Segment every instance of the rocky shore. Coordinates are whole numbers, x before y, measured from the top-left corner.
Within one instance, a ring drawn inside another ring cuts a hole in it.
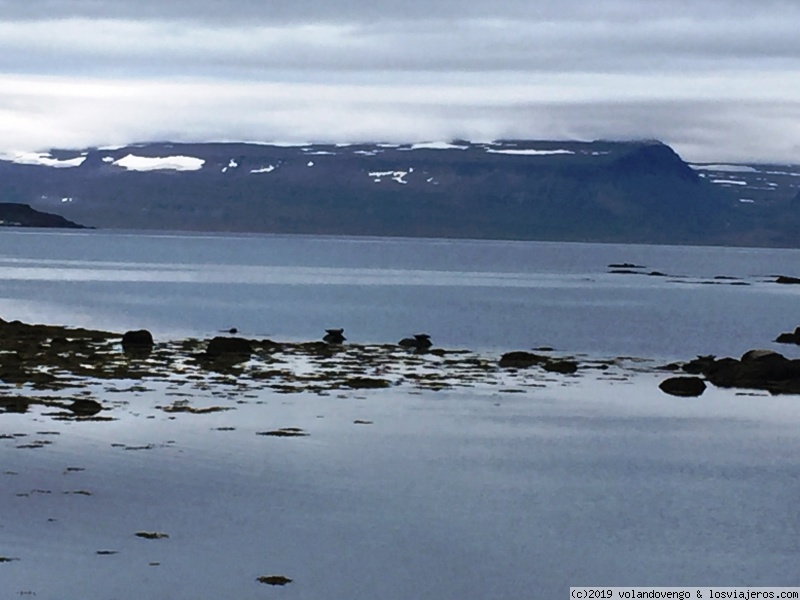
[[[446,350],[429,345],[383,344],[330,343],[323,341],[291,343],[226,335],[206,340],[193,338],[154,343],[152,334],[144,330],[121,333],[59,326],[0,321],[0,408],[7,412],[25,412],[34,404],[60,409],[52,415],[58,418],[104,418],[100,414],[106,407],[102,400],[86,390],[87,386],[104,383],[106,391],[155,382],[189,384],[206,389],[217,384],[235,385],[242,389],[268,389],[282,394],[305,392],[327,395],[342,390],[401,388],[416,391],[435,391],[479,385],[512,386],[525,383],[516,374],[522,370],[534,369],[544,374],[575,374],[580,367],[574,357],[559,357],[548,353],[510,352],[498,359],[463,350]],[[585,369],[607,369],[613,361],[586,361],[581,367]],[[163,410],[190,412],[185,402]]]
[[[105,381],[107,391],[138,383],[157,382],[191,384],[206,389],[220,383],[236,385],[242,389],[268,389],[282,394],[305,392],[327,395],[338,391],[397,388],[415,391],[436,391],[480,385],[503,386],[521,391],[537,379],[544,383],[555,377],[576,377],[588,371],[604,371],[614,367],[623,368],[624,359],[599,360],[556,355],[552,349],[507,352],[499,357],[488,357],[466,350],[448,350],[434,347],[424,333],[395,344],[364,344],[315,341],[290,343],[225,335],[206,340],[193,338],[155,343],[151,332],[143,330],[122,333],[0,320],[0,409],[6,412],[25,412],[35,404],[59,409],[54,418],[103,419],[107,406],[85,387]],[[751,350],[738,359],[704,356],[651,369],[685,373],[668,379],[660,387],[665,393],[682,396],[701,395],[707,383],[720,387],[765,390],[773,394],[800,394],[800,359],[790,359],[773,350]],[[184,401],[163,407],[165,411],[188,412],[196,411]],[[779,336],[777,341],[798,344],[800,328]],[[409,339],[425,339],[424,345],[408,345]],[[642,361],[637,361],[637,370],[642,370]]]

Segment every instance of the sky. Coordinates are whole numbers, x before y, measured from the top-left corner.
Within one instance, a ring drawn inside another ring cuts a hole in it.
[[[464,139],[483,141],[505,138],[590,140],[595,139],[658,139],[672,145],[687,161],[800,163],[800,0],[309,0],[0,0],[0,153],[105,146],[151,141],[410,142]]]

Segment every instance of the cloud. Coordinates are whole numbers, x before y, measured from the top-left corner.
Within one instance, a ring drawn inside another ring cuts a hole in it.
[[[560,89],[561,93],[574,99],[554,98],[556,90],[511,84],[487,87],[471,83],[423,85],[390,84],[362,86],[345,83],[230,83],[222,87],[213,81],[177,81],[72,80],[69,84],[58,78],[17,78],[0,78],[0,89],[18,89],[18,96],[0,96],[0,128],[7,151],[114,145],[146,140],[205,141],[415,141],[465,138],[481,140],[528,137],[542,139],[661,138],[691,160],[779,160],[798,151],[796,140],[800,139],[800,104],[756,97],[747,102],[691,99],[660,100],[657,94],[631,94],[626,100],[596,99],[575,80],[574,90]]]
[[[672,0],[610,0],[600,3],[587,0],[499,0],[489,3],[472,0],[340,1],[305,0],[277,3],[249,0],[221,4],[218,0],[119,2],[115,0],[0,0],[0,144],[22,150],[162,139],[296,139],[340,141],[378,139],[413,141],[459,137],[654,137],[681,146],[695,160],[710,157],[798,160],[796,118],[800,104],[800,50],[793,25],[800,21],[800,3],[781,0]]]

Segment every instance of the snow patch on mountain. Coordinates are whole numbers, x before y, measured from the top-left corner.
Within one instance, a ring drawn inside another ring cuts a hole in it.
[[[114,162],[114,165],[128,170],[137,171],[171,170],[182,171],[193,171],[200,170],[203,166],[206,160],[200,158],[185,156],[150,157],[137,156],[129,153],[128,155]]]
[[[268,166],[256,169],[251,170],[250,172],[251,174],[270,173],[272,172],[277,168],[273,165],[268,165]]]
[[[78,157],[70,159],[62,160],[52,157],[49,153],[29,152],[14,155],[10,157],[11,162],[18,164],[46,166],[57,168],[72,168],[81,166],[86,159],[86,155],[84,154]]]
[[[525,149],[499,149],[487,148],[485,152],[493,154],[520,155],[538,156],[543,155],[575,155],[574,151],[563,149],[547,150]]]
[[[744,165],[722,164],[688,164],[694,170],[738,173],[757,173],[759,171],[753,167]]]
[[[735,185],[746,186],[749,184],[745,181],[728,179],[715,179],[710,181],[715,184],[728,185]]]
[[[426,149],[441,150],[466,150],[470,146],[458,145],[448,142],[441,141],[439,142],[425,142],[413,144],[409,149],[412,150]]]
[[[405,185],[409,183],[404,179],[409,173],[413,172],[413,168],[411,168],[407,171],[379,171],[369,172],[368,175],[373,179],[375,183],[381,183],[383,178],[390,178],[397,183]]]

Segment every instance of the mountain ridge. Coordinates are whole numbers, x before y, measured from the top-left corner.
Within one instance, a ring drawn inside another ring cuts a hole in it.
[[[658,141],[592,142],[513,140],[480,143],[458,140],[451,142],[411,144],[325,144],[287,145],[236,143],[179,144],[166,142],[100,149],[66,150],[27,154],[0,161],[0,201],[23,203],[93,227],[137,229],[484,238],[729,245],[800,246],[800,190],[800,168],[686,163],[671,147]]]

